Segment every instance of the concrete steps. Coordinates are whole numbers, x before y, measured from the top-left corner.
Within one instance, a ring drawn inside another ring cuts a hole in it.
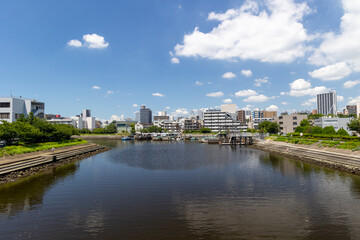
[[[56,161],[92,152],[106,148],[96,144],[91,144],[87,143],[89,144],[84,144],[65,149],[58,149],[53,153],[45,153],[37,155],[15,159],[11,159],[0,161],[0,175],[11,173],[11,172],[24,170],[29,168]]]

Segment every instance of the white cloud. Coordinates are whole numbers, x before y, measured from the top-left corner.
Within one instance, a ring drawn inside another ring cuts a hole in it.
[[[349,64],[353,71],[360,71],[360,41],[357,40],[360,39],[360,1],[356,0],[342,0],[344,14],[341,19],[340,29],[339,33],[330,32],[322,35],[323,41],[313,54],[309,59],[310,63],[321,66],[332,64],[339,62],[345,62]]]
[[[114,94],[114,91],[110,90],[109,90],[105,93],[109,95]]]
[[[310,12],[309,8],[306,3],[296,3],[292,0],[274,0],[265,2],[263,6],[254,1],[246,1],[239,9],[230,9],[223,13],[217,13],[211,12],[208,16],[208,20],[213,20],[221,22],[208,33],[201,32],[197,26],[192,33],[184,35],[183,44],[178,44],[174,47],[176,56],[193,57],[198,56],[209,59],[232,60],[242,59],[243,60],[259,60],[263,62],[290,62],[299,57],[303,57],[307,50],[304,44],[309,38],[306,31],[303,26],[302,22],[303,16]]]
[[[223,92],[219,91],[220,92],[215,92],[206,94],[206,96],[211,97],[221,97],[225,94]]]
[[[232,99],[223,99],[223,103],[232,103]]]
[[[203,83],[199,81],[197,81],[196,80],[195,85],[199,86],[203,85]]]
[[[96,90],[100,90],[102,88],[100,87],[95,85],[95,86],[92,87],[92,89]]]
[[[122,121],[126,120],[124,119],[124,115],[119,116],[115,115],[112,115],[110,121]]]
[[[262,79],[255,79],[254,82],[254,86],[259,87],[260,87],[264,84],[269,83],[268,77],[266,77]]]
[[[207,82],[207,84],[211,85],[213,83],[211,82]]]
[[[337,102],[341,102],[344,101],[344,97],[339,95],[337,95]]]
[[[310,82],[303,79],[298,79],[293,82],[289,84],[291,89],[294,90],[300,90],[307,89],[311,87],[311,83]]]
[[[288,103],[286,102],[281,102],[282,105],[288,105]]]
[[[231,72],[227,72],[223,74],[222,77],[223,78],[227,79],[231,79],[237,76],[235,75],[237,74],[235,74]]]
[[[316,98],[311,98],[301,104],[303,106],[312,106],[317,102],[317,98],[315,97]]]
[[[175,64],[179,64],[180,62],[180,60],[176,57],[172,57],[171,59],[171,63]]]
[[[167,110],[171,108],[168,106],[164,108],[167,109]]]
[[[164,97],[165,95],[161,93],[157,92],[158,93],[152,93],[152,96],[160,97]]]
[[[344,88],[352,88],[359,84],[360,84],[360,80],[355,80],[357,81],[346,81],[343,85]]]
[[[276,97],[268,97],[262,94],[258,95],[250,96],[242,101],[247,102],[265,102],[271,99],[273,99]]]
[[[318,94],[328,92],[332,90],[324,86],[321,86],[312,88],[311,85],[310,81],[307,81],[303,79],[298,79],[288,85],[290,85],[290,92],[282,92],[279,94],[284,95],[288,95],[298,97],[310,95],[308,96],[314,96]]]
[[[242,69],[241,74],[247,77],[251,77],[252,75],[252,71],[250,70],[243,70]]]
[[[189,115],[189,111],[185,108],[179,108],[175,110],[175,112],[170,113],[175,116],[185,116]]]
[[[278,106],[274,105],[271,105],[264,110],[269,111],[278,111],[279,110]]]
[[[132,107],[138,107],[138,104],[133,104]]]
[[[246,90],[241,90],[235,93],[235,96],[238,97],[245,97],[257,95],[259,94],[255,91],[250,89]]]
[[[98,49],[105,48],[109,46],[109,43],[105,41],[104,37],[96,34],[87,34],[83,36],[84,44],[86,47],[90,48],[94,48]]]
[[[308,72],[311,77],[320,79],[326,81],[330,81],[339,80],[351,74],[352,71],[348,65],[344,62],[340,62],[335,64],[326,66],[319,69],[312,71],[314,72]]]
[[[67,43],[69,46],[76,47],[82,47],[82,43],[78,40],[75,39],[71,40]]]
[[[359,96],[355,98],[350,97],[349,99],[351,100],[347,103],[353,105],[354,105],[360,102],[360,96]]]

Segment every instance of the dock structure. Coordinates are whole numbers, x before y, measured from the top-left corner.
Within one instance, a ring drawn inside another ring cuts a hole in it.
[[[234,146],[238,145],[242,146],[252,145],[253,143],[253,137],[251,134],[247,133],[229,133],[224,140],[225,141],[219,141],[219,144],[222,145],[230,145]]]
[[[0,160],[0,176],[11,173],[11,172],[20,171],[30,168],[49,163],[65,159],[92,152],[105,149],[105,147],[96,144],[86,143],[88,144],[83,144],[71,147],[72,148],[57,149],[53,152],[47,153],[42,153],[16,158]]]

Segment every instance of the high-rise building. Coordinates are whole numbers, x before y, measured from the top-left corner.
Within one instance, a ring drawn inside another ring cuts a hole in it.
[[[91,117],[91,110],[89,109],[84,109],[82,112],[82,117],[85,122],[86,120],[87,117]]]
[[[357,105],[357,117],[360,118],[360,102],[358,102]]]
[[[317,97],[317,112],[320,114],[327,115],[332,114],[336,115],[337,111],[337,95],[335,91],[331,91],[333,92],[318,94]]]
[[[152,123],[152,113],[151,109],[145,107],[145,105],[142,105],[140,109],[140,123],[143,123],[148,124]]]

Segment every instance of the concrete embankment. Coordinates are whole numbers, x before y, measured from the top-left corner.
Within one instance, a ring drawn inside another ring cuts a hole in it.
[[[57,149],[53,152],[48,152],[50,151],[28,154],[24,154],[20,156],[13,156],[8,158],[4,158],[0,159],[0,184],[10,182],[24,177],[29,176],[36,174],[40,172],[46,171],[55,167],[61,166],[96,154],[102,152],[110,150],[106,147],[95,144],[88,143],[70,147],[66,147]]]
[[[80,138],[86,140],[120,140],[125,136],[117,135],[109,135],[106,134],[102,135],[88,135],[72,136],[72,138]]]
[[[350,173],[360,175],[360,156],[358,155],[342,153],[338,153],[334,151],[328,151],[320,150],[304,146],[300,146],[293,144],[278,142],[270,141],[257,141],[250,147],[265,151],[267,151],[303,161],[326,167]]]

